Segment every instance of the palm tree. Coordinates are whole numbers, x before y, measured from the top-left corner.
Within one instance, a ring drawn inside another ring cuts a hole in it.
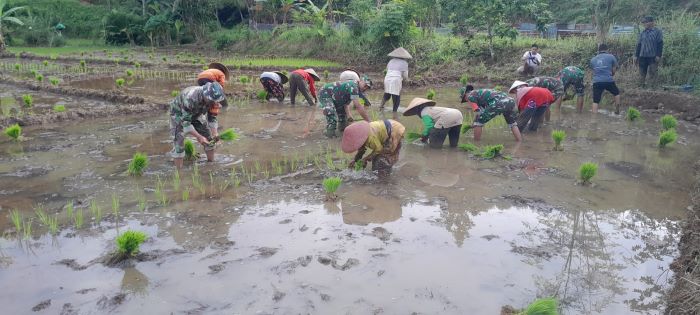
[[[5,47],[5,44],[3,35],[3,31],[2,27],[5,22],[13,23],[19,25],[25,25],[22,21],[15,17],[9,16],[20,10],[25,8],[23,7],[17,7],[11,8],[6,11],[3,11],[7,3],[7,0],[0,0],[0,52],[4,51]]]

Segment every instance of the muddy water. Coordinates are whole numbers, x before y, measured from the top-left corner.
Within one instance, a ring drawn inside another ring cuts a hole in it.
[[[647,123],[631,124],[604,113],[595,117],[574,114],[570,106],[537,133],[525,135],[525,141],[517,147],[505,127],[494,126],[486,129],[483,144],[503,143],[511,159],[481,160],[456,150],[431,150],[408,142],[390,180],[380,183],[370,173],[316,167],[312,157],[335,151],[337,142],[323,139],[321,116],[309,137],[302,137],[310,108],[239,100],[220,119],[222,126],[239,128],[243,139],[219,147],[216,163],[196,162],[206,190],[204,194],[192,185],[193,163],[189,163],[178,190],[171,183],[172,168],[164,153],[169,150],[166,116],[116,118],[65,126],[26,127],[27,141],[15,145],[2,139],[0,154],[0,224],[7,233],[0,241],[0,281],[14,285],[1,291],[0,300],[11,313],[26,313],[36,306],[48,314],[70,309],[78,313],[190,312],[197,313],[365,313],[494,314],[506,303],[520,308],[538,296],[556,295],[562,302],[565,314],[659,313],[678,236],[678,219],[687,205],[691,177],[681,165],[691,165],[700,149],[689,140],[698,130],[692,126],[680,126],[681,142],[661,151],[654,147],[659,128],[655,117],[646,115]],[[141,249],[150,256],[125,268],[110,268],[93,261],[113,250],[113,237],[127,225],[151,236]],[[299,170],[284,176],[256,176],[250,185],[245,179],[241,187],[220,189],[232,166],[254,170],[255,161],[263,165],[288,157],[306,158]],[[18,241],[7,213],[15,207],[28,219],[37,203],[62,220],[61,234],[52,238],[35,218],[33,238]],[[144,177],[135,179],[123,175],[130,157],[136,151],[146,152],[152,161]],[[343,177],[339,202],[325,202],[319,182],[329,174]],[[584,161],[598,162],[601,167],[592,187],[576,185],[577,166]],[[70,199],[85,213],[85,226],[76,230],[62,207]],[[565,129],[568,135],[562,152],[551,151],[550,129]],[[158,177],[164,182],[169,204],[160,206],[154,190]],[[438,103],[455,106],[453,90],[438,90]],[[87,206],[95,199],[106,219],[97,223]],[[113,195],[122,201],[118,218],[113,217],[110,202]],[[416,117],[398,117],[411,130],[419,126]],[[139,212],[137,201],[140,192],[147,198],[147,208]],[[190,201],[181,201],[182,189],[191,191]],[[376,91],[369,96],[376,105],[380,95]]]
[[[95,110],[99,110],[107,106],[115,106],[113,104],[103,101],[43,92],[39,92],[19,87],[4,84],[0,84],[0,113],[4,116],[8,116],[39,115],[52,112],[55,105],[63,105],[68,111],[75,109],[91,108]],[[33,103],[30,108],[24,107],[23,95],[31,95]]]

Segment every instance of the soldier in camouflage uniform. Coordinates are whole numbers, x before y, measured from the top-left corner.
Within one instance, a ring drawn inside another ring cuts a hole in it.
[[[327,121],[325,135],[330,138],[336,136],[336,128],[342,133],[348,122],[349,106],[352,102],[356,109],[360,114],[364,120],[369,122],[369,118],[363,106],[359,103],[360,93],[365,91],[370,88],[367,80],[363,80],[353,81],[341,81],[324,84],[319,93],[319,107],[322,109]]]
[[[219,83],[216,82],[212,83],[208,83],[203,86],[196,86],[185,88],[170,104],[170,132],[173,137],[173,149],[171,153],[174,159],[174,163],[179,170],[182,166],[185,154],[184,147],[184,141],[187,134],[194,136],[200,144],[204,146],[208,161],[213,161],[215,144],[218,139],[218,122],[216,116],[221,106],[220,102],[225,100],[223,89]]]
[[[475,110],[477,114],[472,125],[474,132],[474,141],[480,141],[483,125],[498,115],[503,115],[514,136],[517,141],[521,141],[521,135],[516,123],[517,113],[517,109],[515,101],[505,93],[491,89],[480,89],[476,90],[470,85],[461,90],[461,102],[470,102],[476,105]]]
[[[574,86],[577,97],[577,109],[580,114],[583,108],[584,95],[585,91],[584,79],[585,71],[575,66],[568,66],[563,69],[559,72],[558,77],[563,84],[564,93],[566,94],[566,90],[571,86]],[[559,105],[562,103],[559,101]]]
[[[558,110],[561,111],[561,104],[563,97],[565,94],[564,86],[562,82],[559,78],[551,77],[546,77],[537,77],[527,80],[526,82],[529,87],[535,87],[546,88],[551,92],[555,99],[554,104],[558,105]],[[548,123],[550,120],[550,108],[548,107],[543,117]]]

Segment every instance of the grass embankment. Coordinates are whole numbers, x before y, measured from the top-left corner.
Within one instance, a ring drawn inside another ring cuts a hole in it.
[[[222,62],[228,66],[239,67],[269,67],[292,68],[312,67],[313,68],[338,68],[344,66],[337,62],[311,58],[299,58],[277,57],[229,57]]]
[[[65,46],[59,47],[20,46],[7,47],[7,51],[15,54],[24,52],[31,53],[35,55],[51,57],[54,56],[79,55],[82,53],[88,53],[107,50],[114,53],[126,50],[127,48],[111,46],[88,39],[68,39]]]

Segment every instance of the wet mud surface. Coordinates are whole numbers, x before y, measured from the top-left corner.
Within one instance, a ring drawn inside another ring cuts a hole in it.
[[[174,184],[171,162],[166,155],[171,147],[166,112],[146,107],[141,115],[124,116],[121,102],[111,117],[26,127],[24,133],[30,139],[17,143],[0,140],[0,242],[0,282],[14,285],[0,290],[0,302],[10,314],[41,312],[54,314],[132,313],[352,313],[497,314],[503,305],[524,306],[537,297],[554,295],[560,299],[564,314],[657,314],[663,307],[680,230],[679,222],[691,202],[689,194],[695,179],[682,165],[692,165],[698,156],[697,126],[681,121],[679,142],[661,151],[655,145],[659,130],[657,113],[644,111],[645,122],[631,124],[604,111],[599,116],[577,115],[569,104],[538,132],[525,134],[525,141],[517,146],[504,126],[486,127],[483,144],[504,143],[507,159],[483,160],[454,149],[433,150],[407,142],[391,177],[380,181],[373,173],[347,170],[343,166],[351,156],[338,153],[338,141],[322,137],[323,119],[318,112],[310,137],[302,136],[311,107],[237,99],[220,118],[221,128],[235,127],[243,136],[238,142],[220,144],[215,163],[187,162],[180,184]],[[138,255],[118,265],[104,264],[114,249],[114,236],[127,229],[144,231],[149,237]],[[24,218],[34,217],[37,205],[60,219],[60,232],[52,237],[36,217],[30,238],[16,232],[9,217],[10,209],[18,209]],[[147,153],[151,164],[142,178],[132,178],[124,174],[131,157],[135,151]],[[594,160],[601,167],[592,187],[577,184],[578,164]],[[338,202],[325,201],[321,180],[332,175],[343,177]],[[562,128],[568,135],[563,151],[553,151],[549,131]],[[374,116],[400,119],[410,132],[419,129],[419,119],[372,111]],[[64,207],[70,200],[85,216],[85,225],[78,229]],[[444,106],[456,104],[456,89],[438,89],[437,101]],[[36,103],[71,102],[64,94],[48,91]],[[76,83],[79,91],[114,83],[110,80]],[[136,84],[127,94],[147,98],[148,83]],[[112,195],[120,198],[121,210],[115,216],[110,205]],[[425,95],[425,89],[415,89],[403,97],[405,105],[414,96]],[[84,109],[109,108],[113,103],[95,101]],[[381,90],[368,93],[373,104],[379,104]],[[101,221],[91,210],[92,202],[102,208]],[[193,174],[200,174],[204,189],[196,186]],[[232,168],[241,184],[230,184]],[[157,190],[160,180],[167,202]],[[284,171],[274,170],[284,160]],[[468,133],[460,142],[472,142]],[[142,211],[138,199],[146,200]]]

